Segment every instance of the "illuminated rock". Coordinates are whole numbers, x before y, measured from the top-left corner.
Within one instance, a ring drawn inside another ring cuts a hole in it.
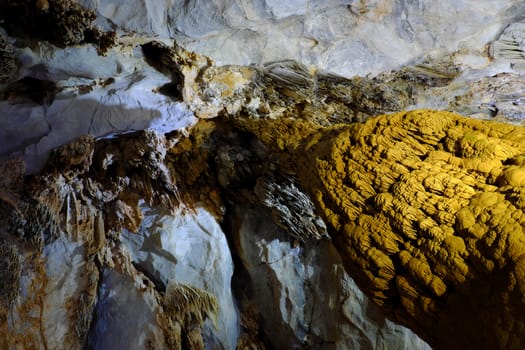
[[[525,282],[523,275],[524,233],[525,129],[521,127],[469,119],[451,113],[418,110],[373,118],[362,124],[344,125],[322,128],[306,121],[279,120],[247,121],[239,122],[244,129],[251,130],[269,146],[283,153],[281,167],[295,174],[303,188],[311,195],[323,217],[349,274],[357,280],[358,284],[388,315],[410,327],[438,348],[519,348],[525,327],[523,294]]]

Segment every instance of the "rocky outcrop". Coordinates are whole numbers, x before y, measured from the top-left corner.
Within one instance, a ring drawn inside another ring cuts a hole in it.
[[[294,173],[302,187],[311,195],[328,226],[347,270],[369,296],[392,317],[409,326],[437,348],[519,348],[523,341],[524,319],[522,258],[525,250],[522,190],[524,174],[525,130],[521,127],[466,119],[447,112],[416,111],[373,118],[362,124],[321,128],[313,124],[308,128],[308,121],[265,120],[242,122],[243,127],[254,132],[269,146],[285,153],[280,164],[287,171]]]
[[[11,35],[46,40],[60,47],[90,42],[96,44],[100,53],[104,53],[114,44],[115,32],[104,33],[101,29],[94,26],[93,22],[96,17],[95,12],[84,7],[74,1],[68,0],[47,0],[29,1],[25,0],[13,1],[2,0],[0,4],[0,17],[4,28],[9,31]]]
[[[269,348],[340,349],[366,349],[385,348],[408,349],[429,349],[428,345],[402,327],[388,320],[372,301],[366,298],[345,271],[337,251],[329,239],[299,244],[288,231],[279,228],[272,220],[270,211],[256,208],[234,208],[228,217],[232,224],[231,234],[235,243],[234,251],[240,256],[234,286],[240,305],[241,319],[244,332],[240,341],[249,344],[259,339],[265,340]]]
[[[220,328],[213,328],[209,336],[217,338],[221,347],[231,348],[236,338],[236,318],[231,296],[228,303],[229,282],[232,270],[224,237],[217,234],[217,224],[210,220],[199,223],[204,231],[211,225],[217,241],[223,242],[223,250],[217,249],[221,260],[217,262],[218,276],[211,284],[201,286],[216,293],[212,294],[184,282],[182,276],[164,275],[166,279],[159,286],[153,272],[132,259],[119,239],[125,228],[132,235],[139,231],[144,216],[140,203],[168,209],[180,204],[170,171],[165,162],[168,142],[163,136],[147,131],[142,137],[130,137],[126,146],[111,140],[96,143],[92,137],[83,137],[55,151],[45,171],[35,177],[23,179],[23,163],[15,160],[3,165],[6,176],[2,183],[0,209],[2,213],[2,273],[5,283],[1,290],[4,300],[0,325],[3,333],[11,336],[2,338],[2,348],[81,348],[87,343],[94,347],[129,346],[135,347],[178,348],[184,343],[196,344],[194,348],[203,348],[201,326],[208,317],[220,314]],[[169,254],[171,248],[159,248],[158,256]],[[176,264],[178,259],[188,253],[180,252],[171,259]],[[220,296],[221,308],[220,313],[215,295]],[[204,239],[204,248],[209,245],[219,246]],[[126,336],[131,329],[136,329],[133,337]],[[111,339],[104,336],[109,327]],[[140,248],[132,246],[137,255]],[[114,324],[113,318],[123,322]],[[196,250],[204,258],[209,257]]]
[[[292,59],[306,65],[348,77],[357,75],[364,76],[370,73],[374,75],[409,64],[427,55],[438,56],[444,51],[453,52],[459,49],[472,48],[481,50],[488,41],[493,40],[512,19],[523,11],[523,4],[518,0],[501,0],[496,4],[489,0],[472,3],[466,0],[448,0],[437,3],[424,1],[388,0],[352,1],[332,0],[321,1],[305,0],[284,2],[274,1],[208,0],[160,2],[153,0],[133,0],[122,6],[117,0],[81,0],[82,5],[96,9],[101,16],[109,19],[125,32],[165,38],[174,38],[186,48],[211,57],[220,64],[238,64],[242,65],[259,64],[286,59]]]
[[[186,310],[173,316],[181,318],[180,325],[192,337],[201,336],[207,347],[230,349],[235,348],[239,332],[239,321],[236,303],[232,295],[231,284],[234,271],[234,265],[226,237],[216,218],[203,208],[197,208],[193,210],[183,209],[172,212],[161,207],[153,208],[142,208],[144,219],[138,232],[123,231],[120,239],[124,251],[129,255],[134,267],[143,273],[154,283],[157,290],[164,294],[163,305],[169,304],[167,312],[172,312],[185,305],[180,303],[179,297],[181,289],[174,282],[187,286],[194,295],[203,294],[203,308],[199,307],[201,298],[192,297],[190,300],[195,310]],[[170,288],[177,298],[166,300],[170,294]],[[173,347],[181,343],[180,339],[171,343]],[[96,334],[93,338],[104,338],[103,334]]]

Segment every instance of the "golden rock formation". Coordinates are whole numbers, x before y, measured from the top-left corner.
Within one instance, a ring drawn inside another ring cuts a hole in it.
[[[439,87],[458,73],[445,67],[436,71],[421,67],[394,74],[385,86],[379,86],[371,79],[346,79],[310,71],[292,62],[284,61],[243,70],[238,67],[204,67],[197,97],[185,100],[200,117],[225,116],[226,121],[242,131],[252,133],[279,156],[279,167],[288,175],[295,176],[301,186],[311,197],[327,225],[349,273],[366,293],[393,319],[408,326],[438,349],[483,348],[523,348],[525,341],[525,287],[523,267],[525,215],[525,131],[522,127],[464,118],[451,113],[424,110],[385,115],[357,124],[331,124],[335,122],[361,120],[377,114],[406,107],[417,98],[418,84],[425,87]]]
[[[169,328],[175,335],[170,343],[174,349],[181,349],[181,345],[184,344],[190,349],[204,349],[204,343],[201,332],[201,326],[208,318],[214,322],[214,326],[217,327],[217,314],[219,307],[215,296],[205,291],[193,286],[177,283],[170,282],[167,287],[162,302],[165,311],[170,321]],[[180,333],[185,334],[185,339],[181,339]]]
[[[203,74],[185,75],[184,89],[195,92],[183,94],[186,102],[199,117],[206,118],[222,115],[237,128],[254,134],[280,157],[280,167],[298,180],[300,185],[312,198],[327,224],[346,266],[347,272],[356,279],[363,290],[394,319],[410,327],[437,348],[519,348],[525,333],[521,287],[521,256],[524,251],[522,208],[525,179],[525,130],[519,127],[464,118],[447,112],[417,111],[378,117],[361,124],[339,124],[328,126],[333,121],[359,120],[386,110],[400,109],[413,98],[410,87],[396,89],[366,88],[368,81],[357,79],[352,81],[308,71],[305,67],[286,61],[269,64],[263,67],[219,67],[200,65]],[[413,72],[424,85],[437,86],[454,74],[430,75],[422,69]],[[191,178],[210,172],[199,159],[198,170]],[[189,149],[203,157],[203,152],[193,148],[201,143],[196,141]],[[396,81],[404,81],[401,73]]]
[[[150,42],[142,46],[147,62],[172,78],[173,98],[181,99],[202,119],[225,116],[234,127],[253,134],[275,153],[279,168],[268,181],[248,169],[249,176],[258,177],[254,194],[279,216],[293,198],[300,214],[313,220],[290,220],[282,226],[299,228],[295,238],[324,237],[324,229],[316,228],[315,215],[304,210],[305,198],[281,195],[295,192],[296,183],[309,194],[323,219],[349,273],[363,289],[391,318],[410,327],[437,349],[520,349],[525,343],[525,128],[464,118],[451,113],[424,110],[385,115],[361,123],[326,126],[335,121],[352,121],[407,106],[414,98],[410,81],[431,81],[436,87],[455,73],[430,74],[422,68],[395,76],[380,88],[371,79],[347,79],[314,73],[291,61],[271,63],[262,67],[215,67],[209,59],[180,49]],[[9,309],[19,290],[20,263],[17,259],[19,247],[38,252],[57,229],[74,241],[86,242],[86,256],[90,262],[86,270],[96,274],[96,263],[113,267],[115,258],[107,252],[121,230],[137,232],[143,218],[140,203],[174,209],[182,201],[180,196],[192,191],[193,199],[204,193],[211,204],[220,207],[221,199],[212,180],[224,186],[241,171],[228,159],[215,162],[232,165],[228,170],[210,167],[216,147],[208,142],[216,124],[207,120],[198,124],[189,138],[146,131],[112,140],[99,140],[86,136],[54,151],[46,169],[39,175],[22,179],[24,170],[20,162],[14,159],[0,168],[11,175],[0,181],[1,236],[12,239],[0,245],[4,278],[11,283],[0,289],[5,303],[0,308]],[[161,300],[167,316],[166,333],[179,332],[174,344],[180,344],[183,333],[187,343],[202,348],[202,338],[198,326],[218,310],[214,297],[191,287],[172,284]],[[86,41],[85,34],[91,27],[92,14],[81,12],[81,36],[59,30],[55,42],[65,45]],[[70,0],[36,1],[39,16]],[[80,325],[75,345],[87,334],[88,317],[80,317]],[[94,303],[98,276],[93,279],[86,305]],[[9,328],[2,309],[0,313],[0,331]],[[45,276],[44,266],[35,264],[36,276]],[[93,307],[83,306],[87,316]],[[31,315],[29,307],[22,314]]]
[[[266,144],[282,154],[281,166],[287,171],[295,174],[303,188],[310,194],[327,224],[349,274],[354,277],[362,289],[394,319],[409,326],[438,349],[519,349],[525,341],[525,128],[492,122],[469,119],[447,112],[420,110],[376,117],[362,124],[340,125],[323,128],[303,120],[245,120],[236,122],[245,130],[253,132]]]

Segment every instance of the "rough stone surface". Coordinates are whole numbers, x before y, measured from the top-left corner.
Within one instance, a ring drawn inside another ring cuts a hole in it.
[[[96,143],[92,137],[85,136],[54,151],[44,172],[21,183],[24,167],[14,160],[1,167],[8,173],[1,185],[2,240],[3,259],[0,263],[6,283],[0,292],[6,298],[1,307],[0,329],[9,336],[2,339],[2,348],[81,349],[86,343],[96,348],[131,347],[175,348],[184,343],[210,344],[225,348],[233,348],[237,338],[236,313],[229,287],[233,267],[224,235],[213,217],[204,211],[200,213],[201,220],[193,220],[181,215],[173,217],[166,214],[180,204],[170,171],[164,162],[170,142],[162,135],[151,131],[142,133],[142,137],[128,137],[128,145],[121,145],[119,140],[102,140]],[[159,275],[149,274],[147,268],[134,263],[131,257],[139,254],[139,247],[132,246],[138,251],[126,252],[119,235],[137,235],[144,217],[140,203],[163,207],[167,211],[161,220],[167,220],[170,231],[164,235],[167,246],[150,246],[155,251],[148,257],[160,262]],[[193,232],[200,228],[203,236],[199,246],[209,253],[210,260],[201,260],[200,274],[195,273],[196,261],[188,261],[189,255],[196,253]],[[187,286],[177,293],[179,300],[176,309],[165,299],[175,281],[203,285],[210,293],[195,286]],[[170,262],[180,258],[186,268],[165,269],[166,256]],[[208,280],[209,262],[218,267],[215,278]],[[183,220],[186,224],[170,226],[169,219]],[[207,323],[203,332],[201,327],[207,318],[220,321],[211,324]],[[175,257],[168,256],[174,246],[180,248]],[[164,287],[155,284],[159,279],[165,281]],[[222,305],[219,311],[214,292]],[[103,184],[96,179],[109,181]],[[126,334],[131,331],[133,338]]]
[[[170,98],[158,93],[156,89],[169,82],[168,78],[152,69],[143,61],[141,49],[126,49],[127,44],[123,44],[118,53],[113,51],[104,56],[99,56],[94,47],[88,46],[59,49],[42,42],[35,51],[26,48],[18,51],[18,56],[25,64],[21,74],[54,81],[58,89],[50,105],[41,105],[30,99],[20,99],[15,90],[9,97],[0,102],[0,137],[3,141],[0,145],[0,159],[4,159],[10,155],[17,155],[25,159],[29,173],[41,169],[49,153],[52,149],[83,135],[107,138],[122,133],[150,128],[163,132],[186,128],[195,123],[195,118],[184,105],[172,102]]]
[[[221,64],[240,64],[263,63],[286,59],[294,59],[304,64],[346,76],[374,74],[404,65],[425,56],[429,51],[454,51],[462,47],[482,48],[488,41],[494,39],[510,20],[523,10],[523,4],[517,0],[495,1],[450,0],[437,3],[432,1],[354,0],[332,0],[328,1],[308,0],[280,2],[276,1],[207,0],[158,2],[154,0],[134,1],[123,7],[117,0],[82,0],[81,4],[97,9],[101,15],[112,20],[120,27],[135,33],[155,34],[164,37],[176,37],[186,48],[208,55]]]
[[[152,39],[135,33],[119,37],[117,44],[102,57],[92,45],[75,46],[59,49],[45,42],[39,42],[33,47],[21,46],[13,52],[21,66],[18,76],[52,81],[57,88],[56,94],[38,92],[36,100],[1,87],[0,120],[0,159],[4,159],[13,154],[23,157],[31,173],[41,168],[50,150],[81,135],[88,134],[98,137],[108,137],[131,130],[151,128],[164,132],[191,126],[196,120],[184,105],[171,101],[183,99],[199,117],[214,117],[224,109],[229,112],[247,109],[249,113],[280,115],[286,106],[311,102],[318,111],[332,122],[345,122],[365,119],[369,116],[419,107],[448,108],[470,115],[492,116],[496,114],[505,118],[508,113],[511,119],[518,122],[523,114],[519,97],[513,98],[506,94],[488,93],[491,89],[483,79],[490,75],[490,86],[504,86],[521,80],[521,66],[507,57],[499,56],[492,64],[487,53],[476,49],[462,48],[451,55],[425,60],[393,72],[384,72],[373,78],[363,77],[346,79],[319,71],[313,74],[308,67],[291,61],[276,62],[259,67],[210,67],[211,61],[177,47],[165,45],[164,68],[150,68],[153,59],[143,52],[144,45]],[[288,108],[289,112],[300,113],[300,108]],[[506,75],[497,75],[506,72],[514,76],[510,81]],[[171,69],[179,71],[175,81]],[[262,89],[271,83],[276,89]],[[251,84],[255,81],[260,87],[254,88]],[[498,41],[506,41],[504,33]],[[293,90],[285,85],[294,85]]]
[[[413,333],[386,320],[373,301],[392,318],[409,326],[437,348],[519,348],[523,325],[521,255],[521,167],[519,129],[477,122],[425,112],[422,121],[411,114],[348,126],[380,114],[424,107],[448,109],[481,118],[522,124],[523,23],[512,23],[524,11],[522,1],[321,1],[147,1],[82,0],[90,11],[69,0],[0,1],[4,40],[0,46],[0,163],[0,208],[1,272],[0,334],[0,348],[235,348],[278,348],[283,346],[334,348],[426,347]],[[219,63],[256,63],[250,66],[219,65],[187,48],[210,54]],[[357,291],[350,274],[371,299]]]
[[[171,280],[197,287],[214,295],[220,307],[215,325],[211,323],[207,323],[204,330],[204,336],[210,336],[209,343],[218,342],[219,346],[225,349],[235,348],[238,331],[238,324],[236,307],[231,293],[230,284],[233,273],[233,263],[228,245],[224,234],[213,217],[201,207],[194,213],[171,215],[161,210],[145,209],[143,224],[137,233],[123,232],[122,239],[125,245],[129,250],[133,263],[155,281],[165,288]]]
[[[311,122],[309,132],[304,120],[287,124],[285,120],[274,121],[254,121],[253,131],[268,145],[278,150],[279,139],[286,140],[281,166],[297,173],[300,185],[313,197],[327,224],[347,270],[372,299],[395,319],[409,326],[438,348],[518,348],[522,341],[525,320],[520,316],[525,307],[523,300],[522,256],[525,249],[523,230],[523,155],[525,151],[525,130],[521,127],[463,118],[452,113],[421,110],[372,118],[363,124],[341,125],[322,129]]]
[[[163,332],[156,319],[158,304],[148,299],[130,277],[111,269],[105,269],[102,275],[97,305],[94,311],[96,316],[90,332],[87,344],[94,349],[142,349],[153,348],[158,349],[166,347]]]
[[[33,38],[48,41],[60,47],[88,42],[97,43],[99,53],[104,53],[112,45],[115,38],[114,33],[105,33],[93,25],[96,15],[93,11],[84,7],[74,0],[46,0],[30,1],[26,0],[10,1],[0,1],[0,17],[2,21],[2,25],[11,35],[24,37],[29,39]]]
[[[430,349],[427,344],[385,318],[375,305],[365,297],[345,271],[336,250],[328,239],[305,245],[295,245],[288,235],[273,223],[269,212],[257,208],[251,209],[238,208],[232,215],[232,220],[236,220],[234,227],[238,227],[238,231],[232,233],[237,244],[236,250],[249,277],[239,286],[243,308],[244,326],[251,333],[262,332],[270,348],[319,349],[374,349],[381,348],[404,349]],[[250,329],[249,316],[255,324],[266,325],[256,329]]]

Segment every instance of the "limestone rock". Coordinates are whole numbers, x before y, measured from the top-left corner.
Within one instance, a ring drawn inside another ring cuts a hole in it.
[[[184,104],[172,102],[171,98],[158,93],[158,88],[170,82],[169,78],[151,68],[144,60],[140,49],[131,50],[125,41],[104,56],[99,56],[95,48],[88,45],[60,49],[42,42],[34,49],[27,48],[15,51],[17,59],[24,63],[21,72],[27,81],[51,81],[51,88],[29,90],[30,98],[24,98],[24,94],[9,93],[7,86],[0,87],[1,95],[5,95],[5,100],[0,102],[0,140],[0,160],[4,160],[13,155],[17,155],[24,159],[28,172],[33,173],[42,168],[51,150],[83,135],[90,135],[100,138],[108,138],[131,131],[152,128],[162,133],[191,126],[197,120]],[[33,94],[38,102],[48,102],[42,106],[35,104]]]
[[[505,59],[523,65],[523,61],[525,58],[525,23],[521,22],[515,22],[507,26],[499,38],[492,43],[490,47],[492,56],[497,59]]]
[[[18,77],[51,81],[58,91],[39,92],[38,101],[53,101],[48,106],[35,106],[30,99],[18,98],[0,86],[1,94],[7,99],[0,102],[0,140],[0,159],[4,160],[14,154],[23,158],[30,173],[38,171],[43,165],[50,150],[82,135],[88,134],[98,137],[110,137],[132,130],[152,128],[163,133],[189,127],[197,121],[191,110],[199,117],[211,118],[222,113],[247,112],[253,115],[268,115],[274,117],[284,114],[313,113],[330,122],[361,121],[372,115],[417,107],[450,108],[460,112],[484,113],[490,101],[465,100],[461,97],[478,88],[471,84],[473,78],[502,72],[508,69],[498,64],[486,70],[474,70],[461,62],[476,60],[485,61],[489,58],[480,51],[464,49],[455,56],[444,59],[416,60],[417,64],[392,72],[384,72],[375,77],[342,78],[326,72],[333,70],[321,66],[313,67],[280,57],[278,61],[250,67],[232,66],[218,67],[209,59],[186,50],[178,43],[159,37],[154,45],[150,37],[129,33],[119,37],[116,43],[101,57],[98,48],[88,44],[59,48],[42,41],[30,46],[18,39],[14,55],[20,67]],[[176,69],[182,76],[166,75],[149,66],[145,61],[152,61],[140,46],[155,46],[164,51],[164,70]],[[99,6],[99,12],[125,13],[133,6],[114,8],[110,3],[94,2],[88,6]],[[162,6],[153,5],[147,9],[137,5],[135,15],[143,11],[161,10]],[[510,113],[521,113],[519,104],[513,108],[511,102],[505,102]],[[506,77],[497,75],[493,79],[496,84],[507,84]],[[23,104],[12,105],[7,98],[12,95],[12,100]],[[460,106],[453,101],[459,101],[466,101]],[[185,103],[172,103],[182,98]],[[507,108],[499,108],[502,115]],[[323,10],[323,6],[314,7]]]
[[[331,231],[346,268],[369,296],[395,319],[409,326],[438,348],[517,348],[522,341],[521,329],[525,321],[518,316],[525,307],[522,301],[521,258],[525,247],[521,193],[523,154],[525,150],[525,130],[521,127],[466,119],[450,113],[424,110],[372,118],[363,124],[341,125],[323,129],[311,124],[312,133],[301,133],[307,122],[286,125],[282,120],[276,128],[270,120],[266,127],[280,132],[269,137],[261,131],[261,120],[251,129],[268,145],[283,151],[273,141],[282,137],[288,140],[285,152],[292,153],[292,158],[284,157],[281,165],[292,168],[304,189],[311,195]],[[289,142],[290,135],[296,135],[295,141]],[[244,129],[250,123],[242,123]]]
[[[92,262],[86,261],[84,246],[78,242],[73,242],[63,236],[56,240],[45,245],[41,253],[34,248],[23,243],[3,230],[2,235],[2,274],[4,282],[2,292],[4,302],[2,305],[0,327],[4,336],[0,342],[2,348],[24,348],[43,349],[47,347],[59,349],[80,348],[84,342],[87,334],[96,297],[97,277],[96,270]]]
[[[312,239],[318,240],[324,237],[328,237],[325,224],[315,213],[315,206],[311,199],[300,190],[295,182],[292,178],[276,174],[272,176],[258,178],[254,191],[264,205],[272,210],[275,220],[286,229],[289,234],[296,239],[301,242]]]
[[[18,296],[18,287],[20,283],[21,271],[21,258],[17,246],[9,243],[10,242],[3,241],[0,246],[1,256],[0,265],[2,273],[2,280],[3,282],[0,291],[0,295],[2,299],[2,317],[5,317],[4,310],[9,308]]]
[[[13,35],[36,38],[49,41],[58,46],[62,47],[70,45],[74,45],[86,42],[94,42],[98,44],[99,52],[104,53],[113,43],[115,34],[111,33],[106,34],[92,24],[96,17],[94,11],[84,8],[76,2],[71,0],[44,0],[32,1],[22,0],[20,1],[4,1],[0,2],[0,12],[2,20],[2,25]]]
[[[352,125],[379,114],[418,107],[448,108],[471,115],[521,122],[522,116],[520,89],[521,23],[507,27],[489,55],[482,47],[525,9],[520,1],[447,1],[436,3],[417,1],[177,1],[173,2],[96,0],[0,1],[0,17],[9,37],[0,43],[0,84],[0,161],[10,160],[0,166],[0,243],[4,302],[0,309],[1,348],[154,347],[234,348],[240,333],[239,346],[283,346],[342,348],[425,346],[413,333],[388,321],[356,288],[346,271],[389,316],[411,327],[437,348],[486,347],[519,348],[523,331],[521,226],[523,162],[520,128],[493,126],[444,114],[414,112]],[[248,286],[237,301],[230,288],[232,281],[238,290]],[[202,121],[189,132],[198,119],[221,118],[220,122]],[[211,54],[218,64],[188,48]],[[174,305],[173,300],[188,300],[187,306]],[[256,63],[247,67],[222,63]],[[334,239],[316,240],[328,232]]]
[[[9,205],[19,213],[20,213],[20,209],[18,208],[20,196],[23,185],[23,178],[25,174],[25,164],[20,158],[12,158],[0,164],[0,172],[4,175],[0,180],[0,200]]]
[[[96,317],[93,321],[87,343],[89,347],[99,349],[124,348],[128,349],[167,348],[164,332],[157,320],[160,304],[150,293],[147,288],[128,276],[111,269],[107,269],[102,273],[98,300],[95,310]]]
[[[326,225],[315,213],[312,199],[303,191],[292,176],[280,173],[271,152],[252,135],[233,129],[228,125],[217,123],[216,130],[207,136],[207,143],[194,143],[199,155],[212,149],[214,156],[208,157],[208,172],[215,172],[225,208],[223,226],[233,245],[234,261],[238,261],[232,281],[234,294],[239,302],[241,331],[239,345],[261,349],[279,347],[302,348],[363,348],[378,346],[423,347],[427,346],[403,327],[395,326],[385,319],[369,300],[360,293],[351,279],[345,275],[342,265],[326,234]],[[199,131],[195,131],[194,139],[202,138]],[[366,316],[359,314],[358,309],[363,311]]]
[[[489,41],[494,39],[512,18],[523,11],[523,4],[516,0],[475,2],[450,0],[442,2],[377,0],[371,1],[346,1],[338,0],[322,1],[306,0],[282,2],[271,0],[262,1],[218,0],[177,1],[166,3],[159,3],[154,0],[135,0],[122,7],[117,0],[81,0],[86,7],[96,9],[100,14],[128,32],[174,38],[186,48],[209,56],[221,64],[259,64],[286,59],[293,59],[307,66],[312,66],[348,77],[356,75],[376,74],[399,67],[424,56],[430,51],[455,50],[463,46],[481,48]]]
[[[494,119],[514,123],[521,123],[525,116],[524,98],[520,92],[523,88],[524,80],[521,74],[513,72],[501,73],[495,76],[483,78],[479,80],[471,82],[468,89],[462,94],[458,95],[450,105],[456,111],[486,119]]]
[[[268,348],[325,349],[365,349],[370,348],[429,349],[428,345],[412,335],[410,331],[387,320],[376,307],[357,287],[354,282],[346,273],[332,243],[328,240],[301,245],[294,245],[290,236],[275,225],[268,211],[257,208],[237,208],[229,215],[236,230],[232,232],[237,246],[235,250],[239,255],[242,265],[238,267],[244,273],[238,273],[235,288],[241,303],[241,312],[243,331],[266,341]]]
[[[131,257],[132,263],[158,285],[157,289],[164,290],[173,282],[180,283],[198,288],[215,297],[218,304],[216,323],[206,322],[202,333],[207,344],[214,344],[220,348],[228,349],[235,348],[238,332],[238,324],[236,307],[231,292],[230,285],[233,272],[233,263],[225,236],[215,220],[204,208],[198,208],[195,213],[181,213],[174,215],[160,209],[149,209],[145,208],[144,221],[137,234],[126,232],[122,234],[122,240]]]
[[[134,266],[130,256],[139,255],[140,247],[132,246],[135,251],[127,252],[119,238],[122,231],[132,235],[141,230],[144,215],[141,205],[159,206],[168,211],[163,219],[180,203],[170,166],[165,163],[169,148],[177,141],[151,131],[118,140],[101,140],[96,143],[93,137],[86,136],[55,150],[43,173],[20,181],[24,168],[15,159],[2,167],[13,172],[1,182],[1,231],[3,259],[0,263],[6,283],[1,292],[5,299],[1,309],[0,328],[7,336],[2,341],[2,347],[78,349],[87,344],[94,346],[155,347],[180,347],[183,341],[196,345],[213,344],[226,348],[233,348],[237,338],[236,314],[229,286],[233,268],[226,241],[214,218],[205,212],[201,213],[202,221],[187,219],[194,227],[166,226],[171,230],[164,238],[169,241],[165,252],[160,246],[150,257],[160,262],[160,269],[153,271],[139,262]],[[222,305],[214,328],[208,321],[201,336],[201,324],[218,310],[215,295],[192,286],[184,293],[192,297],[186,316],[180,315],[169,300],[170,283],[184,282],[184,272],[192,282],[216,294]],[[188,254],[197,252],[193,243],[195,227],[202,230],[202,248],[209,255],[199,254],[204,259],[200,270],[210,272],[207,263],[213,259],[218,267],[213,280],[193,274],[195,263],[188,264]],[[189,266],[167,271],[163,264],[172,263],[179,259]],[[176,241],[182,251],[175,253],[170,248]],[[159,278],[164,280],[164,287],[155,285]],[[125,336],[132,328],[134,337]],[[122,321],[114,325],[112,318]],[[188,231],[192,234],[184,241]],[[198,310],[195,302],[203,308]]]

